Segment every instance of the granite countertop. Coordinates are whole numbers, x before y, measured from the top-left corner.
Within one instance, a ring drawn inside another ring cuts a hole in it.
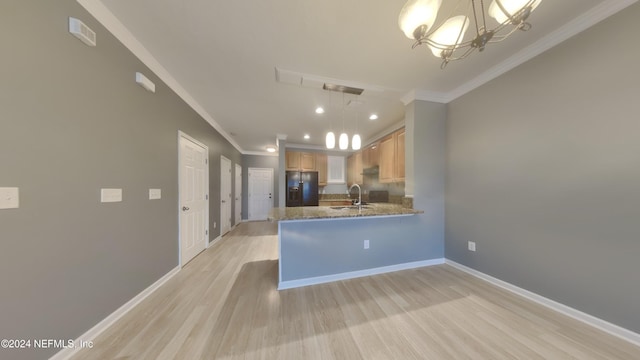
[[[269,211],[268,221],[297,220],[320,219],[343,218],[375,216],[401,216],[421,214],[425,211],[402,207],[402,205],[386,203],[374,203],[372,204],[364,205],[362,209],[358,210],[357,208],[335,209],[338,206],[317,206],[295,207],[273,208]]]

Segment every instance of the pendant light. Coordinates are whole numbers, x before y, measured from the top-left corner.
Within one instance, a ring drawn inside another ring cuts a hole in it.
[[[329,131],[326,136],[325,142],[326,140],[326,145],[327,149],[334,149],[336,144],[335,134],[331,131]]]
[[[340,133],[339,142],[339,147],[341,150],[345,150],[348,148],[349,142],[349,138],[345,131],[344,120],[344,93],[342,93],[342,115],[341,113],[343,129],[341,135]]]
[[[330,130],[326,135],[325,141],[327,150],[328,149],[334,149],[336,144],[336,138],[332,128],[332,119],[330,116]],[[331,94],[332,93],[329,93],[330,101],[330,109],[331,107],[332,99]]]
[[[358,128],[359,114],[360,113],[356,112],[356,129],[355,133],[352,138],[352,149],[355,150],[359,150],[361,147],[361,139],[359,134],[358,133]]]

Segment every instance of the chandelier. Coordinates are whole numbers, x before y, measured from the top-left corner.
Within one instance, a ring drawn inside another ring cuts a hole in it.
[[[502,41],[518,30],[525,31],[531,29],[531,24],[526,21],[534,9],[540,4],[541,0],[493,0],[485,12],[485,0],[459,0],[455,8],[445,17],[440,17],[440,22],[436,23],[442,0],[408,0],[399,13],[399,26],[407,37],[416,40],[412,48],[424,44],[428,45],[434,56],[442,58],[441,68],[445,68],[450,61],[464,59],[476,49],[482,52],[487,44]],[[475,25],[475,31],[467,36],[466,33],[471,22],[470,17]],[[487,22],[487,14],[495,20],[492,28]]]

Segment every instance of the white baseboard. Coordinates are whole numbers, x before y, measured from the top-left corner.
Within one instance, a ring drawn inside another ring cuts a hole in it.
[[[281,281],[278,285],[278,290],[282,290],[306,286],[338,281],[362,277],[380,274],[397,271],[417,268],[442,264],[445,262],[443,258],[421,261],[420,261],[381,267],[355,271],[323,276],[295,280]]]
[[[631,343],[640,347],[640,334],[634,332],[578,310],[550,299],[501,280],[451,260],[446,259],[445,263],[451,266],[483,280],[539,304],[601,330]]]
[[[210,241],[207,245],[207,249],[214,245],[219,241],[220,241],[222,237],[220,236],[219,236],[214,239],[215,240]]]
[[[79,337],[73,342],[76,344],[80,344],[87,341],[94,341],[99,335],[113,324],[155,291],[174,276],[181,270],[179,266],[170,271],[161,278],[123,305],[107,317]],[[56,360],[69,359],[78,352],[82,348],[65,348],[60,351],[50,358],[50,360]]]

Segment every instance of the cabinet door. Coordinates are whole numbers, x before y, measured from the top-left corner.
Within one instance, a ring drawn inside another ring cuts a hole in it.
[[[369,148],[369,157],[368,166],[366,167],[371,167],[378,166],[379,164],[379,143],[373,143]]]
[[[319,186],[326,186],[327,184],[328,171],[327,166],[327,156],[326,154],[322,154],[318,153],[320,154],[316,154],[316,166],[318,173],[318,182]]]
[[[395,133],[396,143],[395,166],[396,173],[395,171],[394,182],[405,182],[405,129],[402,129]]]
[[[354,177],[355,171],[355,160],[354,155],[352,155],[347,158],[347,186],[351,186],[354,182],[355,181]]]
[[[286,170],[289,170],[296,171],[301,169],[300,164],[300,152],[290,151],[286,151],[285,155],[286,159]]]
[[[359,184],[362,185],[363,183],[363,156],[362,152],[359,152],[353,155],[354,159],[354,171],[353,178],[354,182]]]
[[[302,152],[304,153],[300,153],[300,169],[303,171],[316,171],[316,154],[314,153],[308,153]]]
[[[380,141],[378,149],[379,161],[379,183],[390,183],[394,181],[395,160],[395,138],[393,135],[389,135],[381,140]]]

